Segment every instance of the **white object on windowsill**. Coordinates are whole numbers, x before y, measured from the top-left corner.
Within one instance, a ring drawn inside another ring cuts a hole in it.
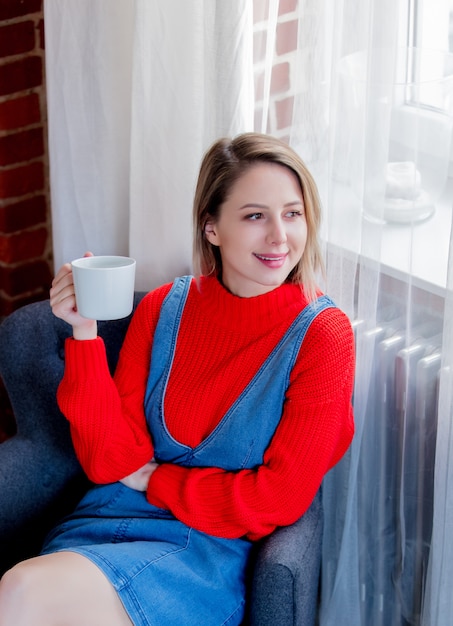
[[[421,189],[421,175],[414,162],[410,161],[402,161],[400,162],[388,162],[386,170],[386,189],[385,194],[386,198],[409,199],[414,199],[419,196]]]
[[[409,222],[423,220],[431,216],[434,211],[434,206],[428,193],[421,188],[421,175],[414,162],[410,161],[403,161],[401,162],[391,162],[387,164],[386,179],[386,188],[384,204],[384,219],[388,221],[399,222]]]
[[[402,161],[398,162],[389,162],[386,168],[385,177],[385,195],[381,199],[377,196],[367,202],[368,215],[373,218],[381,219],[385,222],[408,223],[421,221],[428,218],[434,213],[435,207],[429,194],[421,188],[421,175],[414,162],[410,161]]]

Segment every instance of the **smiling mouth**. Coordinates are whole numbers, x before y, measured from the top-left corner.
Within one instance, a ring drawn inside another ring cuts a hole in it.
[[[265,261],[281,261],[285,259],[287,255],[287,253],[279,255],[263,255],[255,253],[254,252],[254,256],[255,256],[259,259]]]

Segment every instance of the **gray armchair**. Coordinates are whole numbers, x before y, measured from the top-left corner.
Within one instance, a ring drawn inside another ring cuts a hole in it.
[[[73,508],[89,485],[74,454],[67,423],[56,405],[56,390],[64,370],[64,339],[70,335],[70,327],[53,316],[48,300],[25,306],[9,316],[0,326],[0,374],[9,396],[17,423],[17,434],[0,444],[0,574],[20,560],[37,554],[48,530],[63,516]],[[310,626],[316,623],[322,535],[322,509],[320,492],[307,512],[294,526],[279,529],[257,545],[251,565],[246,623],[255,626]],[[129,319],[99,323],[99,333],[104,339],[110,366],[113,372]],[[135,306],[144,294],[136,293]]]

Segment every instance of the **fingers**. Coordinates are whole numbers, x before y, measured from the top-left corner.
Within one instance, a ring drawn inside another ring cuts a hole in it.
[[[72,268],[70,263],[65,263],[59,270],[53,279],[50,291],[50,301],[52,308],[67,299],[72,300],[67,302],[66,303],[66,307],[71,310],[76,310],[75,293],[72,272]],[[94,256],[91,251],[86,251],[83,257],[90,257]]]
[[[72,267],[70,263],[65,263],[59,270],[53,280],[49,294],[52,311],[55,316],[65,321],[73,327],[73,335],[75,339],[81,340],[94,339],[97,335],[97,324],[95,320],[91,320],[84,318],[78,313],[73,278]],[[93,256],[92,252],[87,252],[84,256]]]
[[[71,266],[68,262],[62,266],[53,279],[51,288],[51,292],[56,293],[62,288],[72,283],[72,271]]]
[[[120,482],[129,487],[138,491],[146,491],[147,489],[150,477],[155,470],[158,466],[157,462],[151,461],[138,470],[120,480]]]
[[[71,265],[68,263],[62,266],[54,278],[52,284],[50,291],[50,303],[54,312],[57,316],[63,302],[65,302],[64,308],[68,310],[75,310],[76,305],[75,298],[74,285],[72,275]]]

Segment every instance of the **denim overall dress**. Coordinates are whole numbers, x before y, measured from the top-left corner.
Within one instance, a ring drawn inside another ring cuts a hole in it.
[[[114,586],[135,626],[231,626],[241,624],[244,614],[246,568],[252,543],[244,538],[226,539],[206,534],[182,523],[169,512],[149,504],[144,493],[132,490],[120,483],[93,487],[83,499],[76,511],[49,535],[43,554],[67,549],[78,552],[96,563]],[[182,444],[173,438],[166,426],[164,410],[165,391],[171,370],[181,317],[190,287],[191,276],[176,279],[163,304],[154,337],[150,371],[145,398],[145,409],[148,426],[154,443],[155,458],[158,462],[179,464],[188,467],[219,467],[230,472],[259,466],[280,419],[290,374],[305,334],[313,319],[324,309],[336,305],[326,296],[321,296],[314,305],[309,305],[300,313],[251,381],[208,437],[194,448]]]

